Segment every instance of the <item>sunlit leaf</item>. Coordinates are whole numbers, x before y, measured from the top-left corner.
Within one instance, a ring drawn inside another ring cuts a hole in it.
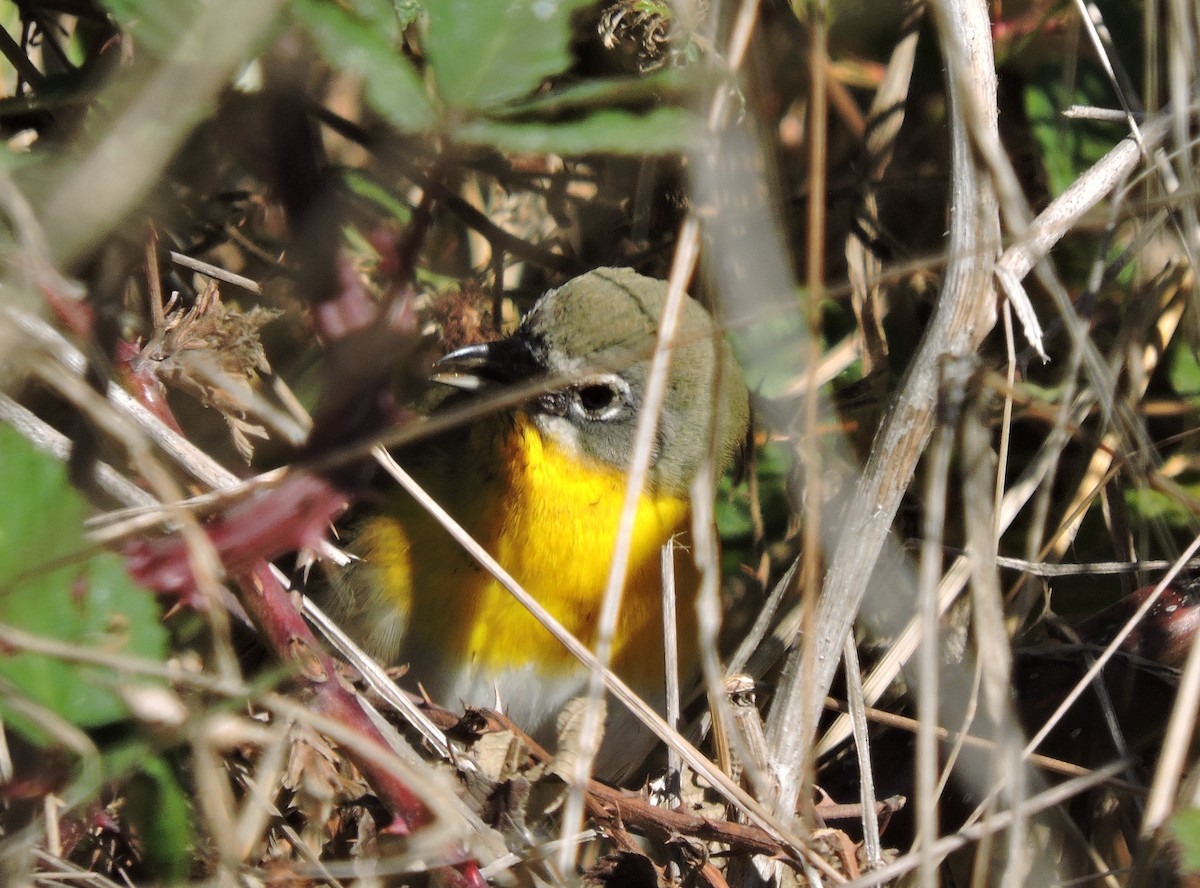
[[[318,0],[298,0],[291,5],[292,13],[311,33],[322,53],[334,65],[362,76],[367,97],[376,110],[402,130],[417,131],[431,128],[436,123],[436,115],[420,75],[413,65],[387,37],[386,32],[370,22],[358,18],[335,4]]]
[[[10,427],[0,425],[0,476],[5,479],[4,509],[0,511],[0,621],[34,634],[64,642],[67,646],[163,658],[167,634],[160,623],[158,602],[128,578],[120,557],[93,549],[81,534],[86,505],[68,483],[63,465],[37,451]],[[36,654],[0,654],[0,675],[12,682],[21,693],[79,726],[90,727],[111,723],[127,716],[125,707],[111,685],[117,678],[111,671]]]
[[[440,95],[448,105],[461,109],[480,110],[528,96],[546,79],[564,71],[572,62],[569,46],[572,16],[592,0],[427,0],[428,26],[425,43]]]
[[[695,144],[700,129],[698,120],[689,112],[675,108],[663,108],[644,114],[636,114],[620,111],[599,111],[579,120],[554,123],[521,123],[487,120],[476,120],[454,129],[455,138],[464,143],[490,145],[518,153],[552,153],[564,155],[581,155],[593,153],[632,154],[659,154],[680,152]]]
[[[1182,860],[1182,868],[1187,871],[1200,871],[1200,809],[1191,809],[1175,815],[1170,822],[1173,831],[1180,847]]]

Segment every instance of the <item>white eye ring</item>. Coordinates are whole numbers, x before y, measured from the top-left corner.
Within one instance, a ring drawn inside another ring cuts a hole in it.
[[[570,387],[572,410],[582,419],[590,421],[604,421],[613,419],[624,411],[630,402],[630,391],[627,381],[614,374],[605,374],[582,380]]]

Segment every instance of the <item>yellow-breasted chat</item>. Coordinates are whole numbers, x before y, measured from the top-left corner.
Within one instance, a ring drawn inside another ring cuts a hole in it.
[[[667,284],[625,269],[603,268],[582,275],[541,297],[509,338],[454,351],[435,365],[442,379],[455,375],[475,392],[460,396],[485,398],[498,387],[541,379],[561,381],[517,406],[485,414],[472,423],[396,454],[402,465],[519,583],[585,644],[594,645],[597,620],[616,540],[630,459]],[[552,736],[556,714],[586,686],[587,671],[411,497],[399,490],[374,514],[352,527],[349,549],[358,558],[334,581],[329,603],[336,619],[364,648],[387,664],[410,664],[410,675],[443,705],[504,706],[512,720],[541,741]],[[674,535],[683,543],[675,557],[681,672],[686,679],[696,663],[694,599],[698,578],[686,541],[691,523],[690,484],[713,445],[723,471],[747,434],[748,395],[740,369],[704,307],[687,297],[646,485],[638,503],[629,568],[613,645],[613,668],[634,690],[660,709],[664,706],[661,547]],[[609,733],[596,773],[618,773],[632,752],[618,740],[628,721],[610,707]]]

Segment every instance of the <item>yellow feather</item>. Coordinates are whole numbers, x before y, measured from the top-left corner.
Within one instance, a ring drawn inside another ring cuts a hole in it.
[[[618,468],[601,465],[543,438],[524,413],[518,413],[481,420],[464,433],[460,445],[445,449],[414,470],[431,494],[533,595],[585,644],[593,646],[598,613],[614,549],[624,495],[625,476]],[[419,667],[413,675],[435,694],[457,686],[463,670],[495,673],[535,665],[538,676],[578,678],[582,673],[574,658],[411,499],[400,493],[393,507],[363,524],[354,547],[368,574],[355,583],[359,607],[371,595],[374,611],[383,605],[407,624],[400,660],[409,659]],[[691,508],[685,499],[643,493],[638,505],[628,577],[614,645],[614,668],[637,689],[654,699],[661,697],[663,666],[660,548],[672,535],[686,540]],[[676,583],[682,597],[690,596],[698,582],[690,556],[676,558]],[[680,604],[680,640],[688,663],[695,633],[689,598]],[[369,639],[384,623],[359,627],[376,653],[395,662],[396,653]],[[350,620],[376,619],[361,609]]]

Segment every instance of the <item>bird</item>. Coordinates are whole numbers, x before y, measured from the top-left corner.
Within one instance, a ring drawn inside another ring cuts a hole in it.
[[[491,410],[465,425],[398,451],[396,460],[533,596],[582,642],[592,648],[625,496],[626,479],[668,284],[625,268],[598,268],[543,294],[509,337],[454,350],[435,363],[433,379],[459,389],[445,403],[476,397],[483,405],[505,387],[545,379],[548,387],[514,406]],[[506,710],[510,719],[543,744],[554,739],[555,718],[569,700],[585,691],[589,672],[406,493],[397,488],[350,529],[348,550],[355,559],[333,580],[329,604],[334,618],[365,650],[387,665],[408,664],[407,674],[436,702]],[[686,678],[699,661],[693,604],[700,578],[687,544],[692,520],[691,484],[711,451],[719,472],[729,467],[746,442],[750,396],[741,370],[707,310],[686,294],[666,393],[634,526],[628,572],[612,647],[612,669],[660,712],[664,707],[661,547],[674,536],[678,541],[675,558],[680,673]],[[622,740],[640,727],[621,707],[610,704],[607,735],[594,771],[610,778],[629,771],[652,745],[653,737]]]

